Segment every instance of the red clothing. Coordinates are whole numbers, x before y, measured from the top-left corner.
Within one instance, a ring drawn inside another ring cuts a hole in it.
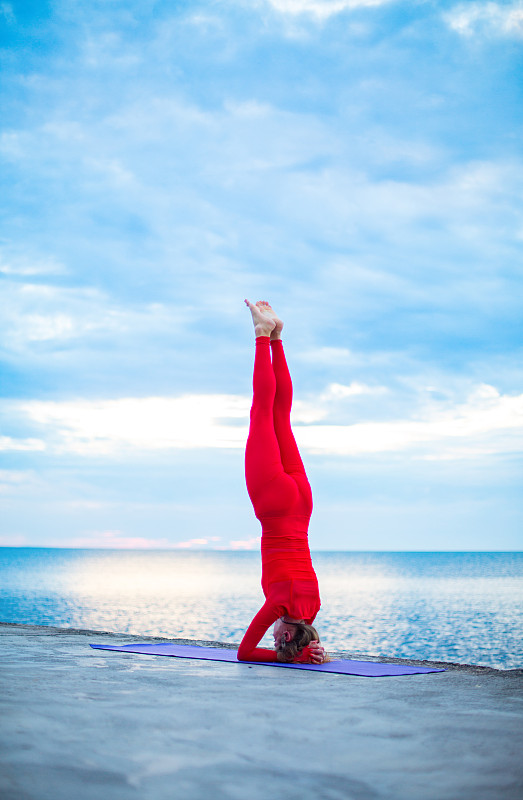
[[[238,659],[246,661],[276,661],[276,651],[262,648],[256,646],[271,625],[282,615],[312,623],[320,607],[318,582],[312,564],[308,541],[308,527],[312,509],[312,494],[290,425],[290,413],[292,402],[292,384],[285,357],[281,340],[270,341],[269,337],[257,337],[253,381],[253,402],[251,410],[249,436],[247,441],[245,463],[247,489],[257,517],[262,525],[261,553],[262,559],[262,587],[266,601],[251,623],[238,649]]]

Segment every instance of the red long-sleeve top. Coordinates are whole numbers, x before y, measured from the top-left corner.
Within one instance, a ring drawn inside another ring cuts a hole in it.
[[[295,515],[291,517],[259,519],[262,523],[262,587],[266,598],[265,602],[248,627],[238,650],[238,659],[242,661],[277,661],[276,650],[256,647],[267,631],[281,616],[297,619],[302,619],[309,624],[313,622],[320,608],[321,603],[317,578],[312,563],[307,538],[308,516]]]

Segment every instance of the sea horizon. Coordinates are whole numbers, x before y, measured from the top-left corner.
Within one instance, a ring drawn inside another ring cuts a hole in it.
[[[182,552],[201,553],[218,552],[241,553],[250,553],[260,556],[260,549],[250,548],[208,547],[196,548],[174,547],[93,547],[62,545],[0,545],[0,550],[25,550],[29,549],[62,550],[108,551],[119,552]],[[402,549],[311,549],[311,553],[422,553],[431,554],[460,553],[500,553],[513,554],[523,553],[523,549],[466,549],[446,550]]]

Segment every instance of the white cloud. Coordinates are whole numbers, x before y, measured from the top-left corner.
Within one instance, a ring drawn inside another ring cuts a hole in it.
[[[79,342],[84,346],[92,338],[107,337],[109,347],[114,347],[121,337],[135,337],[141,332],[150,335],[160,331],[169,332],[181,331],[186,322],[190,320],[192,312],[189,308],[179,305],[175,308],[170,308],[160,303],[136,304],[130,307],[117,302],[99,289],[78,287],[74,288],[12,281],[6,281],[4,288],[5,309],[0,320],[0,330],[5,344],[12,351],[21,353],[28,358],[34,357],[33,342],[47,342],[60,345],[66,342],[75,345]]]
[[[18,470],[0,469],[0,484],[4,485],[18,485],[26,483],[28,476],[31,474],[22,470]]]
[[[12,276],[27,276],[64,274],[66,270],[62,264],[52,258],[41,258],[32,260],[26,256],[9,258],[6,254],[0,254],[0,274]]]
[[[5,344],[13,350],[31,349],[31,343],[37,341],[63,341],[84,336],[93,330],[107,328],[110,321],[114,329],[114,312],[111,316],[107,310],[107,301],[103,293],[93,289],[58,287],[33,283],[5,282],[4,293],[6,307],[0,323]]]
[[[105,531],[92,531],[83,536],[75,537],[67,541],[67,546],[74,548],[91,548],[114,549],[148,549],[155,548],[162,549],[172,548],[172,543],[167,539],[150,539],[143,537],[126,536],[120,530],[107,530]]]
[[[304,15],[308,15],[321,21],[325,20],[332,16],[351,9],[381,6],[392,1],[390,0],[268,0],[271,6],[280,13],[295,16]]]
[[[41,482],[33,470],[4,469],[6,470],[0,470],[0,495],[7,497],[12,497],[24,495],[29,491],[36,492],[41,488]],[[16,449],[17,440],[6,437],[7,441],[5,450],[9,450]],[[34,447],[27,447],[26,450],[34,450]],[[29,442],[34,444],[36,440],[29,440]]]
[[[351,362],[352,354],[349,349],[340,347],[316,347],[302,350],[295,354],[294,358],[301,361],[315,363],[322,363],[331,366],[337,366]]]
[[[523,3],[519,2],[502,5],[494,2],[474,2],[459,5],[443,16],[450,28],[463,36],[470,37],[481,33],[490,36],[523,37]]]
[[[295,400],[293,406],[293,422],[302,423],[310,424],[329,416],[334,406],[349,398],[374,395],[381,395],[387,393],[388,389],[382,386],[370,386],[356,382],[352,382],[349,386],[337,383],[329,384],[326,389],[313,400],[309,401]]]
[[[210,544],[214,544],[219,541],[220,541],[220,537],[212,537],[208,538],[194,538],[186,541],[178,542],[170,546],[173,549],[198,549],[206,546]]]
[[[55,339],[66,339],[79,333],[78,328],[73,318],[65,314],[47,315],[26,315],[25,320],[28,341],[43,341]]]
[[[3,17],[7,23],[12,24],[16,23],[16,18],[11,4],[3,1],[0,5],[0,17]]]
[[[98,174],[100,179],[110,188],[127,192],[131,190],[140,191],[134,174],[127,168],[116,158],[90,157],[86,157],[85,162],[86,168],[92,170],[92,174]]]
[[[8,160],[21,161],[27,152],[32,138],[23,132],[13,131],[3,131],[0,136],[0,153]]]
[[[333,383],[328,386],[325,392],[320,396],[320,400],[340,399],[355,396],[367,394],[382,394],[388,391],[386,387],[379,386],[375,387],[366,385],[357,382],[353,382],[349,385],[345,385],[337,383]]]
[[[515,396],[502,396],[493,386],[481,385],[468,399],[466,403],[441,411],[435,404],[422,418],[374,422],[366,422],[353,425],[315,425],[296,428],[296,438],[300,445],[311,452],[352,456],[364,454],[390,452],[421,451],[424,457],[438,458],[449,457],[450,450],[452,457],[467,457],[479,454],[490,454],[502,452],[517,452],[523,445],[523,394]]]
[[[60,542],[59,546],[64,546],[75,548],[129,549],[167,549],[171,550],[209,549],[217,549],[216,543],[220,541],[220,537],[196,538],[180,542],[173,542],[164,537],[155,539],[137,536],[129,536],[119,530],[104,530],[102,531],[89,531],[80,536],[69,539],[65,542]]]
[[[56,453],[76,453],[80,455],[121,455],[130,450],[146,451],[184,449],[242,449],[245,445],[250,397],[214,394],[173,397],[130,398],[116,400],[63,402],[36,401],[16,404],[16,411],[27,416],[33,425],[42,426],[42,439],[15,440],[4,436],[4,449],[47,449]],[[481,385],[462,403],[449,407],[447,399],[439,403],[435,400],[408,418],[346,424],[328,424],[329,415],[335,408],[340,415],[339,401],[370,392],[385,392],[383,387],[332,384],[319,397],[316,406],[298,403],[294,421],[309,423],[295,425],[296,438],[303,449],[312,453],[352,456],[411,451],[418,457],[429,458],[465,457],[475,454],[515,452],[523,443],[523,395],[501,395],[493,386]],[[328,420],[323,424],[315,424],[319,420]]]
[[[0,451],[41,451],[46,449],[46,445],[44,441],[34,438],[16,438],[5,436],[0,436]]]
[[[341,170],[326,169],[310,174],[297,171],[281,184],[276,209],[284,216],[289,230],[302,233],[312,224],[317,236],[327,236],[331,242],[345,243],[349,236],[376,235],[397,247],[399,252],[405,253],[405,240],[409,240],[410,246],[427,248],[427,221],[439,226],[440,238],[436,246],[441,247],[442,240],[448,245],[462,247],[465,243],[470,252],[494,252],[499,242],[504,245],[521,230],[521,214],[512,201],[512,193],[520,192],[523,173],[521,161],[505,162],[470,162],[439,171],[437,178],[419,182],[397,179],[372,180],[360,171],[347,167]],[[349,284],[364,288],[364,280],[375,292],[385,289],[395,293],[401,291],[401,267],[360,271],[351,261],[345,268],[345,292]],[[419,283],[417,289],[421,297],[424,287]]]
[[[248,398],[226,395],[187,395],[180,397],[123,398],[119,400],[59,402],[36,401],[18,404],[17,409],[49,432],[52,449],[59,452],[74,452],[85,455],[112,454],[129,448],[147,450],[214,448],[237,448],[245,446],[246,428],[226,424],[226,420],[246,418],[250,402]]]
[[[254,537],[244,540],[232,540],[229,542],[228,549],[237,550],[255,550],[259,549],[261,541],[261,537]]]

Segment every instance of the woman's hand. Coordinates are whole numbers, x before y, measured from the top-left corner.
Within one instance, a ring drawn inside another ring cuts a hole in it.
[[[323,663],[325,655],[325,651],[323,647],[319,641],[314,640],[309,643],[308,647],[310,652],[310,663],[317,664]]]
[[[320,642],[312,640],[306,647],[305,646],[298,657],[294,659],[294,663],[301,663],[320,664],[325,662],[325,652],[323,647]]]

